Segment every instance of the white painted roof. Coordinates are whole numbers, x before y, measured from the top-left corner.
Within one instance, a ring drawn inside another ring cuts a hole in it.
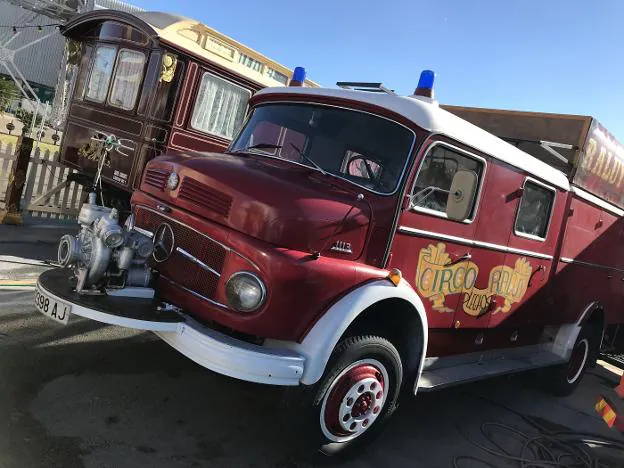
[[[545,182],[566,190],[570,190],[570,184],[565,174],[486,131],[472,124],[441,108],[437,104],[416,98],[384,93],[325,88],[286,87],[284,88],[266,88],[258,92],[257,95],[278,93],[296,95],[324,96],[333,97],[376,105],[385,108],[403,116],[425,130],[446,135],[493,157],[520,169]]]

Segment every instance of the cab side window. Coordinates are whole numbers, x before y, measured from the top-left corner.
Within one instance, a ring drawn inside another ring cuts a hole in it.
[[[430,211],[445,216],[448,198],[453,178],[458,171],[472,171],[477,175],[480,187],[482,182],[485,166],[484,160],[470,157],[443,145],[436,145],[425,157],[418,174],[412,194],[412,207],[419,211]],[[473,220],[479,193],[478,189],[472,203],[471,214],[468,220]]]
[[[554,201],[555,193],[553,189],[545,187],[529,180],[526,180],[524,185],[515,225],[515,233],[518,235],[543,240],[546,238],[553,205]]]

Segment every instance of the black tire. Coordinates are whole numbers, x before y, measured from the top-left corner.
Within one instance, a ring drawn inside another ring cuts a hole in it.
[[[363,451],[380,434],[383,427],[396,408],[396,404],[402,384],[403,374],[401,358],[395,346],[386,339],[378,336],[365,335],[346,338],[335,347],[324,374],[316,385],[295,387],[286,390],[282,409],[286,432],[296,446],[303,449],[309,455],[318,455],[343,460]],[[350,425],[354,432],[349,433],[342,425]],[[349,397],[352,393],[356,398]]]
[[[541,374],[541,381],[546,391],[556,396],[563,397],[569,396],[575,391],[588,367],[590,366],[592,358],[596,351],[598,344],[596,341],[597,334],[592,326],[586,325],[581,329],[574,346],[570,359],[567,363],[545,369]]]

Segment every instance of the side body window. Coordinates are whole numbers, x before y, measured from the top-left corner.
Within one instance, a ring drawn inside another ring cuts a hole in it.
[[[249,99],[252,94],[249,90],[209,73],[204,73],[201,80],[190,124],[193,129],[224,138],[231,139],[242,124]]]
[[[116,54],[116,48],[109,46],[99,46],[96,51],[94,61],[85,94],[85,98],[95,102],[102,103],[105,101],[114,66]]]
[[[419,170],[412,194],[411,206],[418,211],[424,211],[436,215],[445,217],[448,198],[453,178],[458,171],[470,171],[476,173],[481,188],[486,163],[482,159],[465,154],[443,145],[435,145],[426,155]],[[468,220],[474,219],[477,203],[480,193],[480,187],[476,192]]]
[[[524,184],[522,197],[519,206],[514,231],[516,235],[541,240],[546,239],[554,202],[555,193],[554,189],[545,186],[531,180],[527,179]]]

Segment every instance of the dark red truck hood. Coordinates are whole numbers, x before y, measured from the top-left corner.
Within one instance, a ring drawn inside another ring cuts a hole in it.
[[[209,153],[199,157],[165,156],[152,160],[146,168],[141,186],[141,190],[174,205],[279,247],[311,252],[334,253],[330,248],[338,241],[349,243],[353,254],[335,254],[346,259],[354,259],[360,256],[366,240],[371,214],[369,205],[366,200],[358,199],[359,190],[355,187],[314,170],[285,161],[258,155],[240,155]],[[170,192],[166,186],[167,177],[175,170],[180,180],[176,189]]]

